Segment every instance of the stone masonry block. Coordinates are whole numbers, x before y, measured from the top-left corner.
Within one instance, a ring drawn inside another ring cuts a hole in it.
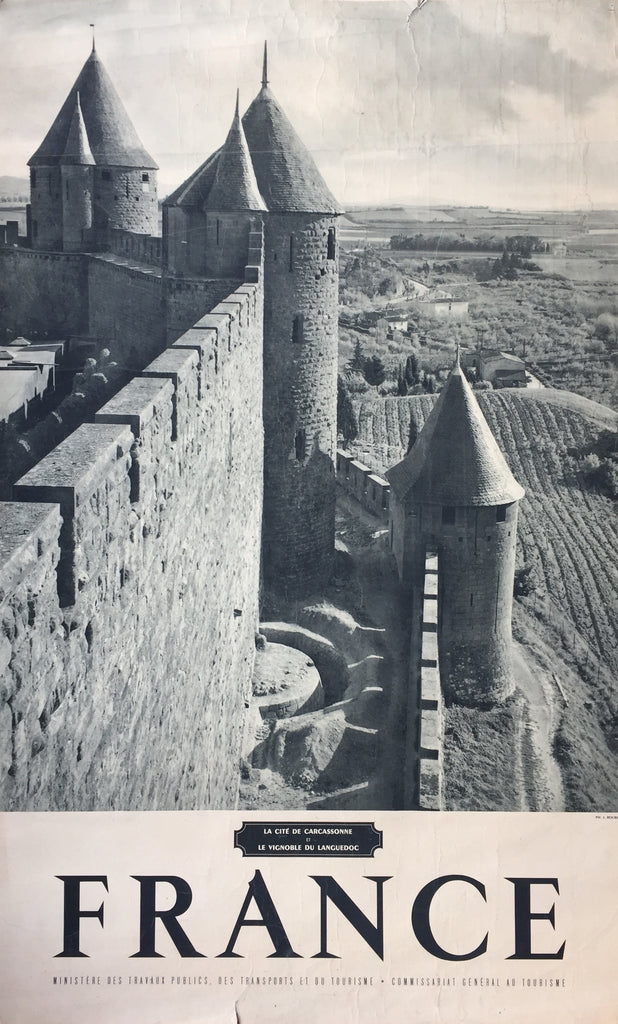
[[[172,397],[172,440],[176,442],[178,431],[178,397],[179,385],[193,375],[197,376],[199,372],[199,356],[196,350],[179,349],[168,348],[142,371],[142,376],[149,378],[168,378],[172,383],[174,390]]]
[[[80,504],[84,506],[84,515],[88,516],[87,499],[107,481],[121,460],[125,460],[125,469],[128,477],[130,453],[135,438],[129,427],[112,424],[84,424],[18,481],[14,486],[14,499],[30,502],[59,502],[62,519],[60,534],[60,559],[58,565],[58,593],[61,605],[65,607],[75,603],[77,587],[75,520]]]
[[[423,663],[437,664],[438,660],[438,638],[436,632],[424,632],[422,635],[422,646],[421,657]]]
[[[438,711],[429,709],[421,709],[420,750],[420,756],[436,760],[439,758],[441,742],[441,717]]]
[[[433,666],[421,666],[421,690],[420,697],[422,706],[428,709],[436,709],[440,706],[441,698],[440,677],[438,668]]]
[[[35,466],[14,485],[15,497],[19,500],[43,502],[56,501],[58,492],[72,492],[78,504],[81,497],[87,497],[106,476],[111,466],[124,456],[129,454],[134,438],[128,427],[99,423],[81,426]]]
[[[171,400],[174,392],[173,383],[159,379],[161,378],[135,377],[95,414],[95,423],[128,423],[136,437],[140,437],[145,428],[152,420],[156,412],[157,406]]]
[[[438,607],[437,600],[433,595],[429,597],[425,596],[423,604],[423,626],[426,626],[433,630],[437,629],[438,617]]]
[[[12,590],[16,588],[23,576],[31,571],[42,551],[53,541],[57,542],[61,525],[60,510],[58,504],[46,503],[7,502],[0,502],[0,602]]]
[[[219,313],[212,312],[204,316],[194,324],[193,329],[213,329],[218,332],[227,331],[231,315],[229,311],[222,311]]]
[[[438,591],[438,578],[437,573],[426,572],[425,577],[425,586],[424,591],[426,596],[437,597]]]

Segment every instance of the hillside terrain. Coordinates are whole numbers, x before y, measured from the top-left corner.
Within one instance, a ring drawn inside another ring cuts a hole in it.
[[[520,507],[518,565],[529,568],[531,585],[515,604],[514,632],[535,672],[544,675],[555,691],[550,710],[559,709],[553,732],[554,753],[561,767],[567,810],[613,809],[618,783],[618,703],[614,683],[618,670],[618,523],[615,503],[590,482],[586,460],[605,430],[616,429],[616,416],[608,409],[560,391],[485,392],[478,395],[485,416],[516,478],[527,490]],[[499,744],[506,771],[510,762],[509,729],[531,730],[533,722],[524,720],[527,711],[513,707],[508,729],[495,723],[496,712],[483,713],[454,709],[447,714],[445,751],[447,775],[451,758],[459,790],[469,795],[485,781],[494,783]],[[351,447],[376,471],[383,473],[406,453],[411,429],[417,435],[435,400],[431,395],[396,398],[360,397],[356,403],[360,435]],[[480,766],[478,757],[490,750],[489,763]],[[459,797],[451,792],[455,806],[462,806]]]

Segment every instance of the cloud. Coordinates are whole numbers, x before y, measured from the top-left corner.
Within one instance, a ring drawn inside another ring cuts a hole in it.
[[[517,89],[534,89],[538,94],[556,97],[563,103],[567,114],[580,116],[587,113],[593,102],[617,82],[616,72],[598,66],[598,61],[584,61],[563,48],[556,48],[551,32],[512,30],[507,20],[496,19],[494,5],[485,4],[488,15],[493,5],[495,17],[487,20],[484,29],[474,27],[462,14],[458,4],[437,1],[425,5],[409,22],[419,74],[418,88],[436,100],[439,106],[435,113],[450,121],[445,102],[440,103],[440,97],[456,94],[466,107],[486,118],[496,126],[519,120]],[[572,31],[568,36],[575,45],[576,35]],[[519,5],[519,12],[525,6],[529,10],[536,5]],[[514,7],[504,4],[507,11]]]

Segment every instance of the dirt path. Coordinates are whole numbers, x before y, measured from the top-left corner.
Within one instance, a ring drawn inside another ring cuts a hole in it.
[[[523,785],[522,810],[562,811],[566,808],[560,770],[552,752],[554,734],[559,723],[562,699],[553,680],[537,663],[532,661],[522,645],[513,640],[513,668],[516,684],[525,696],[529,707],[528,721],[522,723],[519,767],[522,774]]]

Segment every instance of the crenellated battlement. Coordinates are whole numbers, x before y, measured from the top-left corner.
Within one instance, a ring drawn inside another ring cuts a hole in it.
[[[0,776],[0,803],[4,809],[47,809],[219,807],[234,806],[258,619],[259,561],[262,496],[262,422],[261,413],[262,283],[242,285],[155,359],[84,424],[16,483],[13,501],[1,503],[0,594],[2,691],[0,748],[9,760]]]

